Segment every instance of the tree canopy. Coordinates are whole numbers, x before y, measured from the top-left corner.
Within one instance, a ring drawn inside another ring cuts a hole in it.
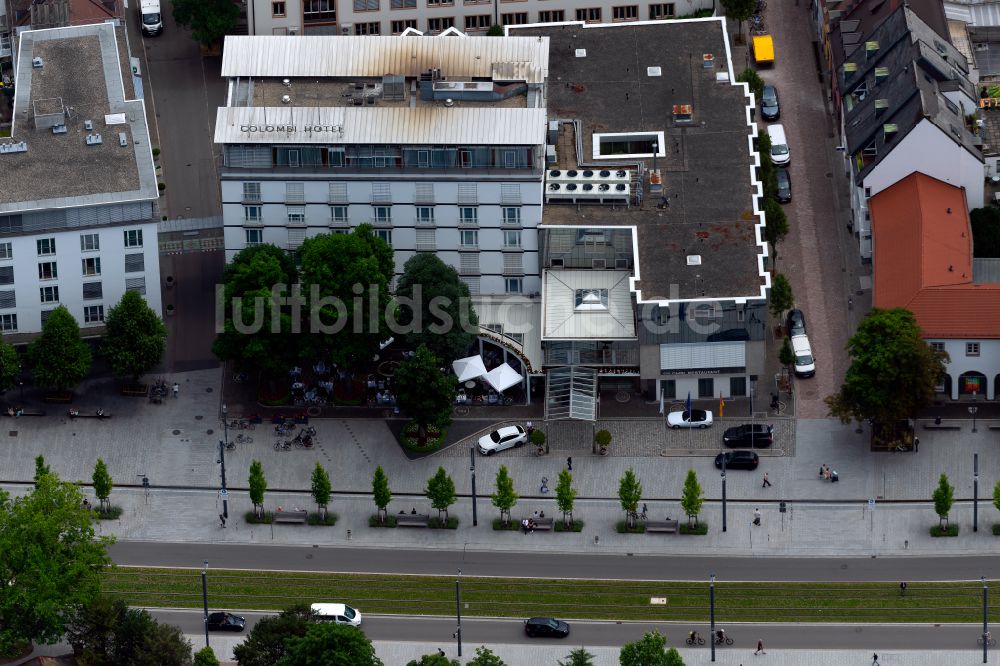
[[[558,482],[555,489],[557,508],[562,512],[564,523],[571,526],[573,522],[573,512],[577,490],[572,487],[573,476],[568,470],[564,469],[559,472]]]
[[[300,603],[286,609],[276,616],[265,616],[256,623],[243,642],[233,647],[234,656],[240,666],[274,666],[286,653],[285,641],[289,638],[304,636],[310,626],[316,622],[308,604]]]
[[[309,348],[316,358],[329,358],[338,365],[348,367],[370,360],[390,334],[385,317],[386,306],[390,303],[389,286],[395,271],[393,251],[384,241],[374,235],[372,226],[362,224],[349,234],[324,234],[306,239],[300,250],[302,287],[303,296],[309,305]]]
[[[380,522],[384,522],[386,515],[386,509],[392,497],[387,476],[380,464],[376,469],[373,476],[373,498],[377,507]]]
[[[63,482],[50,471],[41,475],[31,493],[14,499],[0,490],[0,594],[0,655],[10,654],[20,642],[30,641],[53,645],[61,640],[67,623],[79,606],[92,602],[99,593],[101,571],[111,563],[106,550],[113,542],[113,538],[96,536],[93,526],[94,514],[82,504],[83,497],[76,485]]]
[[[789,227],[786,215],[780,203],[775,198],[765,198],[763,206],[763,210],[765,214],[765,223],[764,233],[765,239],[769,242],[776,257],[776,250],[777,246],[787,235],[789,231]]]
[[[572,650],[567,656],[565,661],[561,660],[557,662],[558,666],[594,666],[594,661],[595,655],[589,652],[586,648],[581,646]]]
[[[420,346],[414,355],[402,362],[396,370],[394,379],[397,401],[402,412],[417,423],[419,438],[425,439],[428,424],[443,427],[449,424],[457,390],[457,380],[453,374],[441,372],[441,361],[425,346]]]
[[[674,648],[666,649],[666,638],[656,630],[645,633],[642,639],[623,645],[621,649],[619,658],[621,666],[684,666],[679,654]]]
[[[79,325],[65,306],[60,306],[53,310],[42,327],[42,334],[28,346],[28,356],[35,384],[53,390],[64,391],[72,389],[86,377],[90,370],[92,359],[90,348],[80,338]]]
[[[480,646],[476,650],[474,658],[467,662],[466,666],[506,666],[506,663],[495,654],[488,648],[484,646]]]
[[[297,283],[298,277],[292,258],[284,251],[272,245],[255,245],[243,249],[224,270],[224,316],[223,331],[218,334],[213,346],[213,351],[219,359],[235,361],[239,366],[276,374],[285,372],[298,355],[298,347],[293,336],[297,326],[301,325],[301,317],[294,319],[291,309],[280,301],[291,294],[291,285]]]
[[[130,377],[135,383],[140,376],[158,365],[164,352],[167,330],[162,320],[148,305],[143,297],[134,291],[126,291],[117,305],[110,309],[105,319],[106,333],[102,346],[102,354],[108,361],[113,373],[119,377]]]
[[[849,340],[848,347],[851,363],[839,392],[825,399],[832,416],[838,417],[846,424],[852,419],[860,422],[869,420],[881,424],[894,423],[914,416],[931,401],[935,393],[935,386],[944,373],[948,354],[933,349],[922,340],[920,329],[912,312],[902,308],[889,310],[875,309],[861,322],[856,333]]]
[[[681,500],[681,506],[685,513],[694,524],[696,524],[698,515],[702,509],[704,502],[703,491],[698,481],[697,474],[693,469],[689,469],[684,485]]]
[[[261,462],[257,460],[252,460],[249,471],[248,483],[249,489],[249,494],[251,501],[254,506],[254,511],[263,513],[263,506],[264,494],[267,487],[267,483]]]
[[[501,513],[501,520],[505,525],[509,525],[511,520],[510,514],[511,510],[516,504],[518,499],[518,495],[514,487],[514,484],[505,465],[501,465],[497,473],[495,481],[495,491],[491,497],[492,504],[499,509]]]
[[[205,646],[194,655],[194,661],[193,666],[219,666],[220,663],[212,648],[208,646]]]
[[[634,526],[639,502],[641,501],[642,487],[633,470],[629,467],[620,481],[618,495],[622,509],[626,512],[626,519],[629,526]]]
[[[327,508],[332,492],[332,485],[328,474],[319,462],[317,462],[312,473],[311,484],[311,494],[321,513],[325,517],[327,512]]]
[[[792,308],[794,304],[794,299],[790,283],[784,275],[779,273],[774,273],[770,294],[769,308],[772,316],[779,317],[786,311]]]
[[[109,497],[113,487],[113,482],[106,465],[102,458],[98,458],[92,477],[92,481],[95,494],[100,502],[102,510],[106,510]]]
[[[230,0],[173,0],[173,15],[176,22],[180,25],[191,29],[193,38],[202,45],[209,46],[220,40],[237,25],[240,14],[239,6]]]
[[[938,486],[933,493],[932,498],[934,503],[935,511],[939,517],[941,525],[946,527],[948,522],[948,516],[954,503],[954,488],[950,483],[946,474],[942,473],[939,478],[939,482]]]
[[[725,12],[726,16],[738,22],[739,35],[742,35],[743,23],[749,19],[755,12],[757,7],[757,0],[719,0]]]
[[[19,379],[21,367],[19,355],[13,346],[0,339],[0,392],[9,390],[16,386]]]
[[[443,365],[450,366],[454,360],[466,356],[476,337],[478,318],[472,305],[468,287],[459,277],[458,272],[432,253],[417,253],[407,261],[396,291],[396,297],[399,307],[399,324],[407,330],[405,337],[408,344],[414,348],[424,345],[440,359]]]
[[[443,655],[438,653],[434,653],[423,655],[418,659],[410,660],[406,666],[461,666],[460,662],[456,659],[450,659]]]
[[[172,625],[159,623],[145,610],[128,607],[121,599],[101,595],[88,604],[81,606],[67,626],[66,638],[79,662],[88,666],[142,666],[153,664],[165,666],[189,666],[191,662],[191,645],[179,628]],[[219,661],[205,661],[205,657],[201,657],[201,661],[195,660],[195,666],[217,666]]]
[[[346,664],[354,666],[383,666],[382,662],[376,655],[371,642],[360,629],[347,625],[323,622],[310,624],[303,636],[287,638],[285,655],[277,662],[275,666],[320,666]]]
[[[431,501],[432,507],[439,511],[439,516],[443,512],[446,521],[448,514],[448,509],[457,499],[456,491],[454,482],[444,469],[440,466],[434,476],[429,480],[425,489],[425,495]]]

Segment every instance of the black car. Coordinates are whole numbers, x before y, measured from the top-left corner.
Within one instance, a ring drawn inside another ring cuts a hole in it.
[[[724,442],[726,446],[733,447],[739,447],[762,448],[770,447],[773,442],[773,426],[765,424],[745,424],[727,429],[724,433]]]
[[[241,632],[244,630],[246,621],[244,617],[235,615],[227,612],[217,612],[209,614],[207,624],[208,630],[219,631],[228,631]]]
[[[525,621],[525,632],[528,637],[545,637],[564,638],[568,636],[570,632],[570,627],[568,623],[553,618],[543,617],[534,617]]]
[[[723,456],[725,456],[726,464],[726,469],[734,469],[755,470],[759,464],[759,457],[757,453],[752,451],[741,450],[739,451],[732,451],[718,454],[715,459],[715,466],[721,469],[722,465]]]
[[[780,108],[776,88],[772,85],[765,85],[762,92],[761,99],[761,115],[764,120],[772,121],[780,119]]]
[[[793,337],[799,335],[806,335],[806,327],[803,312],[798,309],[793,309],[789,311],[787,318],[788,337]]]
[[[788,169],[778,169],[776,177],[777,179],[777,198],[780,203],[786,203],[790,202],[792,198],[790,176]]]

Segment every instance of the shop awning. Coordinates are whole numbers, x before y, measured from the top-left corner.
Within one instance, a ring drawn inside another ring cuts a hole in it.
[[[660,345],[660,360],[661,374],[667,375],[740,373],[745,371],[746,361],[745,342],[707,342],[705,343],[684,343],[664,344]]]

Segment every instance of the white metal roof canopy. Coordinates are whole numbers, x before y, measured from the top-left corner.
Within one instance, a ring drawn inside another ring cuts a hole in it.
[[[481,356],[476,355],[456,360],[453,363],[453,370],[458,378],[458,382],[464,382],[470,380],[477,379],[487,374],[484,362]]]
[[[522,378],[521,374],[508,364],[504,363],[486,373],[486,380],[496,391],[501,392],[521,382]]]
[[[569,419],[596,421],[597,407],[597,370],[579,366],[553,368],[547,372],[547,395],[545,409],[545,421]]]

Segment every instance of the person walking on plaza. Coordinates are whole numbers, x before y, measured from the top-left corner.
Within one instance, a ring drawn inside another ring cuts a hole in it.
[[[172,388],[173,396],[175,399],[178,398],[179,390],[179,384],[175,381]]]
[[[772,485],[770,481],[769,480],[768,474],[766,471],[763,476],[763,481],[762,488],[766,487],[770,487]]]
[[[758,639],[756,652],[755,650],[754,655],[762,654],[766,654],[765,650],[764,652],[764,647],[762,639]]]
[[[754,513],[753,523],[756,527],[761,525],[761,513],[759,508],[755,508]]]
[[[877,653],[873,653],[873,662],[872,666],[880,666]]]

